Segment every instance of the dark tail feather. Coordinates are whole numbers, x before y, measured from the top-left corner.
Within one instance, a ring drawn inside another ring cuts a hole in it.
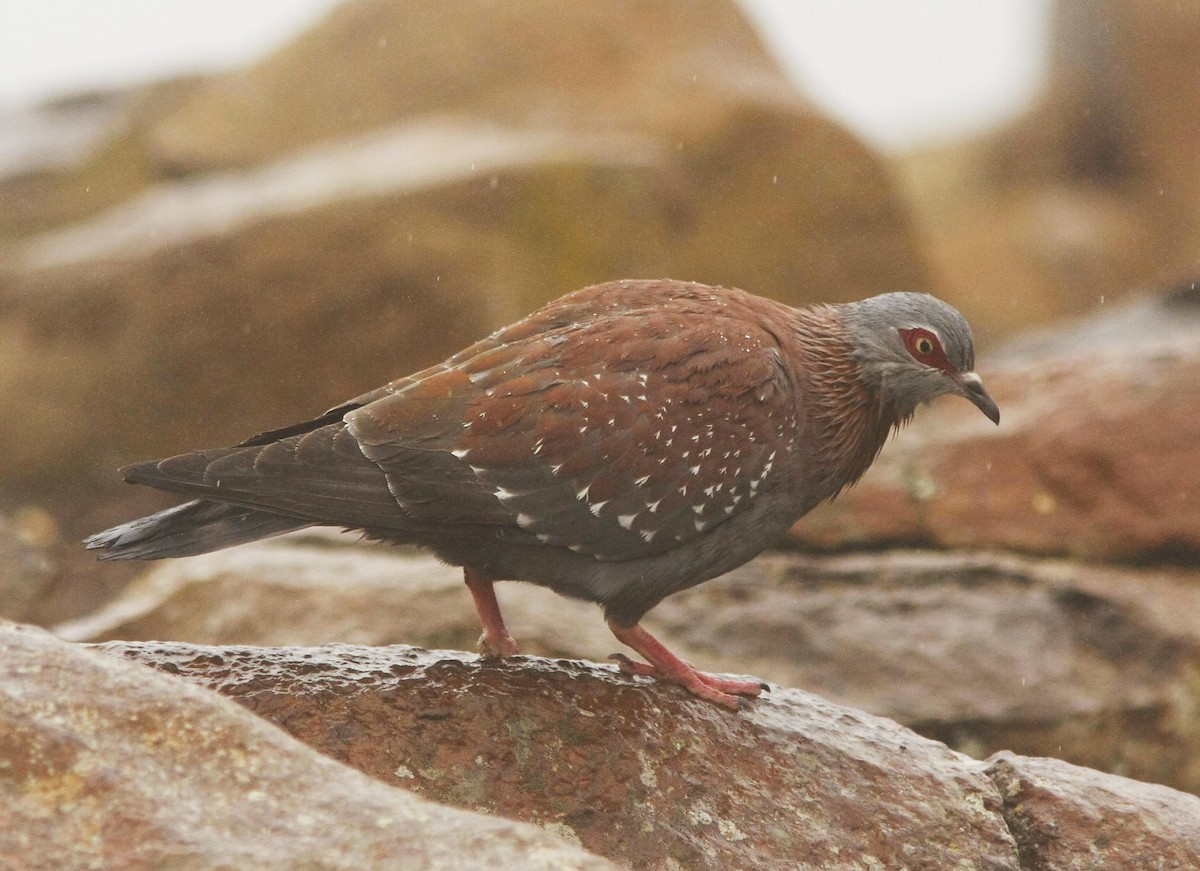
[[[144,560],[197,555],[265,538],[312,525],[306,521],[242,506],[203,500],[195,500],[112,528],[87,538],[84,543],[89,550],[99,550],[98,559],[133,559]]]

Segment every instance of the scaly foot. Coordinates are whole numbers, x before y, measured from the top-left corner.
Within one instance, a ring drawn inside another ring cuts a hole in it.
[[[638,652],[648,660],[649,664],[636,662],[623,654],[612,655],[623,673],[648,677],[681,685],[694,695],[734,711],[740,710],[748,704],[747,697],[756,697],[769,687],[762,682],[721,678],[698,671],[689,663],[675,656],[639,626],[619,627],[610,620],[608,624],[618,639]]]

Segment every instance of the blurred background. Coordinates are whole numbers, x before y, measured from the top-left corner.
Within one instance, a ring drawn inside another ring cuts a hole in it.
[[[815,551],[875,551],[899,545],[978,551],[1105,568],[1109,592],[1036,600],[1057,603],[1033,635],[1007,635],[1008,653],[1075,639],[1035,704],[1023,680],[1005,714],[1019,729],[987,732],[979,709],[928,715],[846,689],[852,677],[783,676],[913,724],[969,750],[1016,742],[1053,754],[1064,733],[1101,742],[1080,760],[1198,788],[1199,652],[1200,350],[1195,282],[1200,262],[1200,5],[1162,0],[908,0],[685,0],[455,0],[160,3],[5,0],[0,18],[0,614],[52,626],[105,606],[142,566],[97,566],[77,546],[81,536],[172,500],[122,485],[114,469],[128,462],[223,443],[313,414],[437,359],[567,291],[610,278],[668,276],[737,286],[798,305],[925,288],[959,307],[975,327],[983,374],[1004,408],[1004,426],[990,434],[940,406],[902,436],[859,489],[796,529],[792,544]],[[1056,628],[1099,595],[1089,635]],[[1088,702],[1054,712],[1085,673],[1096,687]],[[1004,583],[1051,589],[1016,567]]]

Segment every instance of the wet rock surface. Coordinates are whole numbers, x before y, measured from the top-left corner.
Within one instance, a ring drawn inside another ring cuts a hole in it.
[[[553,869],[598,869],[615,867],[534,827],[441,807],[356,772],[309,749],[219,696],[129,662],[63,643],[34,628],[0,622],[0,867],[30,869],[219,869],[464,869],[490,866]]]
[[[1200,703],[1192,674],[1200,667],[1200,583],[1192,571],[1124,569],[978,553],[895,552],[839,556],[766,555],[728,575],[667,599],[649,614],[645,625],[674,650],[703,669],[747,673],[890,718],[979,759],[1002,749],[1056,758],[1200,793],[1199,731],[1192,712]],[[389,548],[351,545],[352,537],[299,537],[158,565],[94,615],[56,627],[58,635],[80,641],[168,639],[210,645],[412,644],[474,651],[479,625],[458,569]],[[497,590],[510,627],[524,653],[602,661],[620,648],[594,605],[567,600],[529,584],[504,583]]]
[[[887,721],[832,704],[802,691],[777,688],[736,716],[716,709],[671,686],[652,685],[584,662],[527,658],[491,665],[460,654],[399,647],[248,648],[112,642],[94,649],[131,658],[220,691],[335,759],[443,803],[523,819],[579,839],[585,847],[634,868],[751,868],[958,867],[1032,869],[1065,867],[1184,868],[1200,860],[1200,798],[1049,760],[1004,754],[980,764]],[[1101,857],[1103,865],[1086,865],[1086,857]],[[1055,865],[1057,856],[1078,864]]]
[[[999,794],[973,763],[896,725],[792,690],[778,690],[737,716],[721,711],[673,687],[650,686],[587,663],[526,658],[507,665],[482,664],[467,655],[402,648],[217,648],[113,642],[95,649],[133,658],[220,691],[327,755],[436,801],[521,819],[574,834],[587,848],[634,868],[852,868],[876,859],[886,866],[902,858],[913,866],[948,867],[964,856],[984,868],[1016,868],[1016,850],[1000,815]]]

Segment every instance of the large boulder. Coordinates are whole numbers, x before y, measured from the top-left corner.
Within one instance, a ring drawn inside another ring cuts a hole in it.
[[[830,556],[767,555],[719,579],[668,598],[647,616],[645,625],[678,654],[706,669],[754,674],[775,684],[803,687],[838,702],[891,718],[978,758],[1003,749],[1058,758],[1200,793],[1200,762],[1192,751],[1200,740],[1200,697],[1193,676],[1200,665],[1200,631],[1189,616],[1200,612],[1200,581],[1194,571],[1120,569],[983,554],[896,553]],[[211,645],[413,644],[473,651],[480,628],[459,569],[383,547],[339,547],[298,537],[160,564],[135,581],[105,608],[54,630],[71,641],[168,640]],[[619,649],[595,605],[568,600],[530,584],[499,584],[497,597],[523,653],[600,660]]]
[[[111,643],[101,647],[225,693],[315,748],[385,781],[449,804],[530,821],[580,840],[585,847],[630,867],[647,869],[926,868],[1018,869],[1051,867],[1188,868],[1200,863],[1200,798],[1048,760],[1032,760],[1007,754],[982,765],[884,720],[842,708],[800,691],[776,689],[738,715],[719,710],[677,688],[624,677],[613,668],[532,658],[496,665],[445,652],[428,653],[400,647],[250,648]]]
[[[368,777],[311,750],[244,710],[211,692],[131,663],[62,643],[39,630],[0,621],[0,865],[6,868],[51,869],[345,869],[473,869],[477,868],[600,869],[616,867],[532,826],[442,807]]]

